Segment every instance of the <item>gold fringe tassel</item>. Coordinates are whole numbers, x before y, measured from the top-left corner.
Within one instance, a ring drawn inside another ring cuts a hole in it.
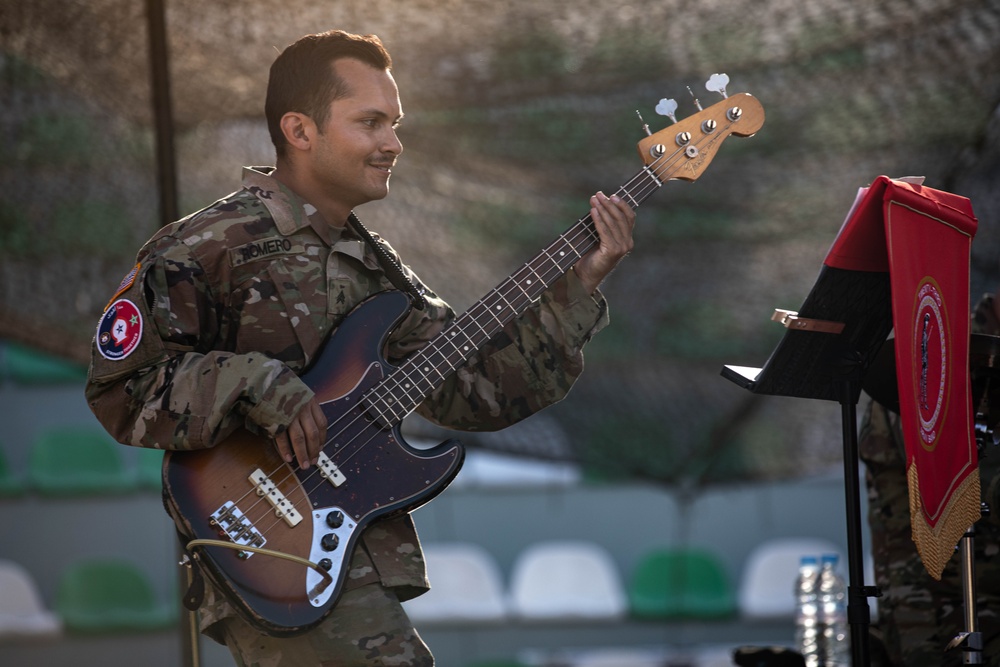
[[[924,519],[919,491],[919,482],[915,463],[911,463],[908,470],[908,486],[911,521],[912,537],[925,568],[934,579],[940,580],[945,567],[954,552],[954,548],[970,526],[979,520],[981,499],[979,470],[973,471],[954,492],[935,527],[929,526]]]

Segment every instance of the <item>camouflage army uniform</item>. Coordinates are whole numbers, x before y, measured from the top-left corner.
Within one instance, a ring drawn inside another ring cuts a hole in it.
[[[122,282],[99,325],[86,392],[89,405],[106,429],[122,444],[165,449],[209,448],[240,427],[273,435],[283,430],[314,394],[296,375],[311,363],[326,338],[357,303],[377,292],[393,288],[372,252],[350,227],[331,228],[315,209],[268,175],[269,169],[244,169],[243,189],[156,233],[139,252],[136,269]],[[582,346],[607,323],[607,307],[601,295],[590,296],[572,271],[557,282],[529,310],[444,383],[417,410],[433,422],[465,430],[495,430],[514,423],[563,398],[583,369]],[[383,610],[400,613],[398,602],[419,595],[429,587],[413,522],[407,515],[379,522],[365,531],[353,559],[344,598],[378,600]],[[427,308],[411,312],[387,339],[387,359],[396,362],[427,344],[456,314],[404,265],[404,273],[425,293]],[[231,606],[209,587],[201,612],[203,630],[222,641],[236,622]],[[381,636],[366,651],[377,658],[357,664],[425,664],[418,660],[391,661],[389,654],[408,655],[420,641],[397,637],[394,649]],[[308,641],[345,634],[339,606]]]
[[[950,560],[940,581],[933,579],[924,568],[912,540],[906,469],[906,456],[898,416],[873,400],[866,410],[860,430],[859,454],[866,467],[870,523],[876,582],[883,595],[878,601],[878,619],[873,624],[874,635],[884,644],[888,665],[914,667],[963,664],[963,653],[957,650],[943,652],[949,642],[965,629],[960,563],[957,555]],[[994,512],[976,524],[975,555],[978,617],[983,638],[985,664],[1000,666],[1000,476],[1000,449],[990,445],[980,457],[980,470],[983,498]],[[992,297],[985,297],[974,311],[972,327],[974,332],[996,334],[1000,329],[992,310]]]

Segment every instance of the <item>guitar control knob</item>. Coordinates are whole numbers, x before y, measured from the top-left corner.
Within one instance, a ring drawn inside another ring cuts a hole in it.
[[[343,524],[345,518],[343,513],[338,510],[330,511],[326,516],[326,522],[329,527],[335,529],[340,528]]]
[[[333,533],[330,533],[323,536],[321,540],[321,547],[326,551],[333,551],[337,549],[339,545],[339,536]]]
[[[333,564],[332,560],[328,558],[324,558],[319,561],[318,564],[323,570],[328,571],[332,569]]]

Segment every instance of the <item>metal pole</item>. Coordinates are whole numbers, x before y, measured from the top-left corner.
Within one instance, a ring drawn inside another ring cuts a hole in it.
[[[174,127],[171,101],[168,46],[167,41],[165,9],[165,0],[146,0],[146,6],[149,42],[151,98],[156,142],[155,146],[159,200],[160,226],[165,225],[179,218],[176,170],[176,158],[174,146]]]
[[[966,532],[960,542],[961,569],[964,609],[965,631],[959,633],[947,646],[946,651],[961,648],[963,652],[964,664],[983,664],[984,660],[983,651],[983,639],[979,628],[975,584],[974,541],[975,527],[973,524]]]
[[[858,456],[858,443],[856,417],[856,400],[851,381],[845,380],[841,401],[844,456],[845,494],[848,535],[848,558],[849,570],[848,603],[847,607],[850,630],[852,661],[853,667],[870,667],[870,610],[867,598],[869,592],[864,583],[862,533]]]
[[[165,0],[146,0],[147,29],[148,33],[151,98],[155,136],[155,148],[159,202],[159,227],[161,227],[179,218],[176,170],[176,158],[174,146],[174,128],[170,89],[169,59],[165,10]],[[197,612],[185,611],[180,633],[182,658],[184,667],[200,667],[200,660],[198,624]],[[181,586],[186,587],[189,582],[187,577],[182,577]]]

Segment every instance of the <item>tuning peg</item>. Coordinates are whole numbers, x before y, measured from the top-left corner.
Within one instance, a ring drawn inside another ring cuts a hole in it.
[[[677,123],[677,119],[675,113],[678,107],[676,100],[664,98],[660,100],[654,110],[660,115],[669,117],[673,123]]]
[[[699,111],[704,110],[698,98],[694,94],[690,87],[691,86],[687,86],[687,90],[692,97],[694,104]]]
[[[728,98],[726,87],[730,80],[727,74],[723,73],[714,73],[708,80],[705,85],[707,90],[721,94],[723,98]]]
[[[647,136],[651,136],[652,133],[649,127],[645,122],[640,112],[637,109],[635,112],[639,119],[643,130]]]

